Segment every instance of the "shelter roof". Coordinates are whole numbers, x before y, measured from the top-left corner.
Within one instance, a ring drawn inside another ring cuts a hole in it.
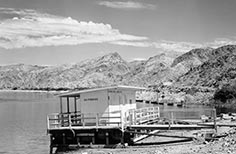
[[[115,89],[124,90],[130,90],[135,91],[142,90],[146,90],[146,88],[142,87],[127,86],[121,85],[117,85],[115,86],[103,87],[99,88],[95,88],[83,90],[68,92],[64,93],[59,95],[59,97],[74,97],[78,96],[82,93],[86,93],[98,91],[105,90]]]

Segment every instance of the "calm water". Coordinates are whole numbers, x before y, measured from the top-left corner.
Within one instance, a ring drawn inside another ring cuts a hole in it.
[[[32,154],[34,153],[39,154],[43,154],[43,153],[47,154],[49,149],[49,138],[46,134],[46,115],[49,113],[58,111],[57,98],[52,95],[47,93],[17,92],[0,92],[0,150],[0,154]]]
[[[0,154],[49,154],[49,137],[46,133],[46,115],[50,113],[57,112],[59,111],[59,104],[58,98],[49,93],[31,92],[0,92]],[[161,106],[161,116],[170,117],[170,112],[173,112],[173,115],[179,118],[195,118],[200,117],[201,114],[209,114],[209,110],[204,106],[193,106],[184,108],[180,108],[171,106]],[[151,105],[139,103],[138,105],[139,107],[146,106],[153,106]]]

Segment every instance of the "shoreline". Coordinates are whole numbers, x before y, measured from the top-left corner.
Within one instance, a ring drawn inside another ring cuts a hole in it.
[[[0,89],[0,92],[28,92],[35,93],[33,92],[38,93],[60,93],[67,92],[70,90],[65,91],[61,90],[62,91],[50,90],[18,90],[4,89]]]

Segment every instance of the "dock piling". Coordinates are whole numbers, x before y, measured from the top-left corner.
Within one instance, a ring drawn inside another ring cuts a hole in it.
[[[107,132],[105,133],[106,139],[106,145],[109,145],[109,133]]]

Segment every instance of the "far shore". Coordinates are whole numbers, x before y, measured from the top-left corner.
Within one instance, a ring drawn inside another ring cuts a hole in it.
[[[61,93],[70,91],[68,90],[62,90],[58,91],[54,90],[19,90],[21,89],[17,90],[5,89],[0,89],[0,92],[30,92],[45,93]]]

